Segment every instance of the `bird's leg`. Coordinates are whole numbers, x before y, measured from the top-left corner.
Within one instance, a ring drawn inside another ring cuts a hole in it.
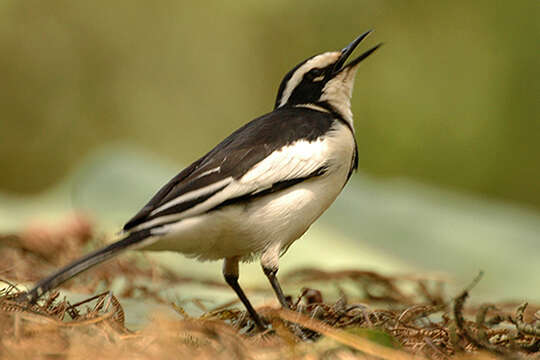
[[[286,309],[290,309],[290,307],[288,303],[280,285],[276,276],[278,269],[268,268],[267,268],[263,266],[263,270],[266,275],[268,278],[277,297],[282,307]]]
[[[270,247],[264,251],[261,257],[261,263],[263,270],[269,281],[282,307],[286,309],[291,309],[288,303],[281,287],[276,276],[279,268],[279,257],[281,246],[282,245],[278,243]]]
[[[236,293],[244,305],[259,329],[262,330],[266,330],[266,329],[261,319],[249,301],[244,292],[239,285],[238,281],[239,275],[239,271],[238,258],[234,257],[235,258],[225,258],[223,266],[223,274],[225,279],[227,283]]]
[[[283,309],[290,309],[290,306],[276,277],[279,267],[279,257],[281,249],[281,244],[278,243],[266,249],[261,256],[261,263],[264,273],[268,278],[277,297]],[[309,333],[297,324],[293,323],[289,325],[294,334],[306,342],[309,338]]]

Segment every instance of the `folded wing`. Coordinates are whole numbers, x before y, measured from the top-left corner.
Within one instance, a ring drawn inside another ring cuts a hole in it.
[[[327,149],[323,138],[334,122],[330,114],[308,109],[286,108],[271,113],[256,119],[237,130],[207,154],[182,171],[164,186],[123,228],[127,231],[136,231],[150,228],[200,214],[224,206],[283,189],[315,176],[324,174],[326,167],[324,153]]]

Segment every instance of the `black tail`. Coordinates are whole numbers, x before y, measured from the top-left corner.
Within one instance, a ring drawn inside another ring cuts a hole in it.
[[[127,237],[123,239],[91,253],[81,258],[62,268],[51,275],[41,280],[27,293],[21,294],[20,299],[25,299],[31,303],[35,303],[41,295],[86,270],[98,264],[110,259],[119,253],[135,246],[140,242],[150,236],[150,230],[145,229],[128,235]]]

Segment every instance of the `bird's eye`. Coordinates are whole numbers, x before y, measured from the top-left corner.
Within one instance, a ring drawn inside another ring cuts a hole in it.
[[[324,79],[323,70],[318,68],[313,68],[315,69],[310,70],[306,75],[309,80],[314,81],[320,81]]]

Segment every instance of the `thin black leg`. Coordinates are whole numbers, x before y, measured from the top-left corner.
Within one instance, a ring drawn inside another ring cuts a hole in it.
[[[290,307],[288,303],[281,287],[276,276],[278,270],[274,268],[270,268],[266,267],[263,266],[263,270],[265,274],[269,280],[274,291],[282,307],[286,309],[290,309]]]
[[[281,287],[276,277],[278,269],[274,268],[266,267],[263,264],[263,270],[268,278],[277,297],[282,307],[286,309],[290,310],[290,306],[286,299]],[[304,341],[308,341],[310,339],[309,330],[304,329],[299,325],[294,323],[289,325],[294,334]]]
[[[238,274],[238,261],[235,259],[225,259],[223,271],[224,277],[228,285],[234,290],[241,301],[249,313],[259,329],[262,331],[267,330],[263,323],[261,319],[251,304],[244,292],[241,288],[238,282],[239,275]]]

